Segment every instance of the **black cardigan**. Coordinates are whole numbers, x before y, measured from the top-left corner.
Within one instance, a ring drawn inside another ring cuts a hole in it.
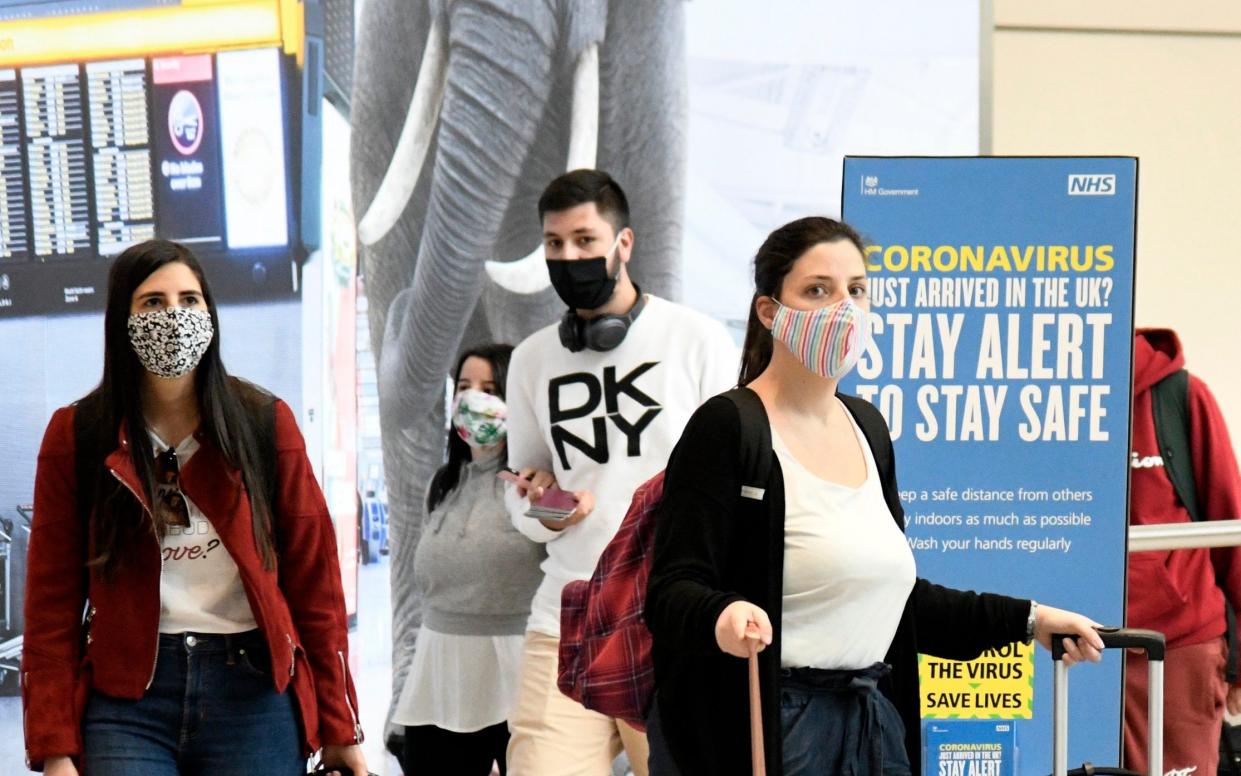
[[[746,776],[750,770],[747,662],[723,653],[715,642],[714,627],[724,607],[742,598],[764,608],[774,627],[773,644],[759,655],[764,738],[768,774],[782,773],[779,685],[784,547],[784,484],[779,462],[775,459],[763,501],[738,498],[743,474],[739,460],[740,418],[735,404],[718,396],[705,403],[691,418],[669,463],[656,530],[654,555],[645,607],[645,620],[654,637],[653,656],[660,727],[683,776]],[[1024,639],[1030,601],[1005,596],[967,592],[938,586],[917,578],[886,659],[893,672],[879,687],[898,709],[906,730],[905,743],[914,776],[921,773],[921,733],[917,657],[919,652],[952,659],[974,659],[984,651]],[[884,496],[895,522],[904,532],[904,513],[899,500],[890,434],[880,412],[865,400],[840,395],[870,444],[882,482]]]

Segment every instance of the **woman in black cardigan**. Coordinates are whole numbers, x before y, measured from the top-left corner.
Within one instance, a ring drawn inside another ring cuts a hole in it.
[[[753,392],[709,401],[692,417],[668,465],[644,616],[653,635],[657,693],[649,725],[652,776],[749,774],[750,749],[745,656],[758,649],[765,751],[768,773],[892,776],[921,772],[917,653],[971,660],[990,648],[1035,639],[1049,648],[1051,633],[1077,633],[1082,642],[1066,644],[1067,662],[1099,660],[1102,644],[1088,617],[1025,600],[944,588],[915,577],[912,555],[903,537],[904,515],[898,496],[890,434],[880,413],[866,401],[836,393],[838,380],[853,367],[868,338],[868,305],[863,242],[849,226],[826,218],[804,218],[776,230],[755,257],[755,289],[739,383]],[[757,437],[772,450],[765,482],[747,482]]]

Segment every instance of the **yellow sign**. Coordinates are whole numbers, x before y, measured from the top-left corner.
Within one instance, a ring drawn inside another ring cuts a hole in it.
[[[919,669],[922,717],[934,719],[1032,719],[1033,713],[1034,662],[1033,645],[1016,643],[986,652],[974,661],[955,661],[924,655],[919,655]]]
[[[140,55],[212,52],[222,49],[284,45],[285,52],[301,59],[301,43],[303,35],[301,10],[295,0],[195,0],[177,6],[104,13],[45,17],[0,23],[0,66],[25,66],[72,61],[83,61]]]

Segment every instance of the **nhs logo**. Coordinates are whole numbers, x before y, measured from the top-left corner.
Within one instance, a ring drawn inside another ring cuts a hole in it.
[[[1083,196],[1113,196],[1116,192],[1116,176],[1111,174],[1103,175],[1077,174],[1069,174],[1068,179],[1068,194]]]

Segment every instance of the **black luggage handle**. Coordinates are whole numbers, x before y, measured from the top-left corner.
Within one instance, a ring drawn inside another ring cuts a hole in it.
[[[1125,649],[1132,648],[1144,650],[1151,661],[1163,661],[1165,656],[1165,639],[1164,634],[1151,630],[1111,627],[1101,627],[1096,629],[1104,644],[1105,649]],[[1062,660],[1065,654],[1063,639],[1068,638],[1078,639],[1074,634],[1054,634],[1051,639],[1051,648],[1053,660],[1058,661]]]

